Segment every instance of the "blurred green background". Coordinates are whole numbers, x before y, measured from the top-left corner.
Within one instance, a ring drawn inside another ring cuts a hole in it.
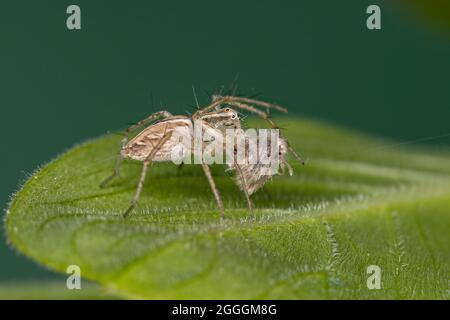
[[[262,92],[262,98],[287,106],[293,114],[316,118],[381,136],[406,141],[449,134],[450,104],[450,6],[447,0],[388,1],[366,0],[229,1],[78,1],[5,1],[0,2],[0,109],[2,145],[0,193],[0,202],[5,208],[10,195],[31,172],[75,144],[108,131],[115,131],[159,109],[160,102],[173,113],[188,113],[194,103],[191,88],[194,84],[202,101],[207,102],[202,90],[213,91],[224,85],[228,87],[237,76],[240,89],[245,92]],[[0,282],[39,280],[56,276],[15,253],[5,245],[4,235],[0,241]],[[66,27],[66,7],[71,4],[80,5],[82,13],[82,31],[69,31]],[[377,3],[382,9],[382,31],[371,31],[366,28],[366,7]],[[449,146],[449,135],[420,142],[440,146]]]

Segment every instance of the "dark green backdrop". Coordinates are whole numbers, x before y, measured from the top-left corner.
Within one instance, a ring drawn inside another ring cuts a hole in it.
[[[285,105],[295,114],[322,119],[378,135],[403,140],[411,140],[448,133],[450,113],[450,40],[448,26],[448,4],[444,1],[371,1],[357,0],[253,1],[235,0],[219,1],[60,1],[2,1],[0,5],[0,106],[2,143],[0,201],[5,208],[9,196],[35,167],[48,161],[74,144],[111,130],[116,130],[153,112],[159,106],[151,107],[151,94],[169,110],[175,112],[186,112],[193,103],[191,86],[195,85],[199,93],[230,84],[238,74],[241,90],[262,92],[264,98]],[[6,248],[2,237],[0,247],[0,281],[46,277],[52,275]],[[379,4],[382,9],[382,31],[368,31],[365,25],[366,9],[369,4]],[[66,27],[66,9],[69,4],[78,4],[82,11],[82,31],[69,31]],[[426,141],[437,145],[449,145],[449,136]]]

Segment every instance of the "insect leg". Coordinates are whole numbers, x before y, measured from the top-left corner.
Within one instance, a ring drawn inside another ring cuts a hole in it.
[[[205,174],[207,178],[215,198],[218,207],[219,207],[221,219],[222,221],[224,218],[224,208],[220,194],[216,186],[209,167],[207,164],[202,163],[202,167]]]
[[[168,133],[168,135],[165,131],[164,134],[162,138],[151,152],[144,161],[141,174],[137,188],[131,204],[129,208],[127,209],[123,215],[124,218],[129,215],[132,210],[137,206],[144,184],[144,183],[148,168],[151,164],[154,157],[158,151],[166,141],[170,139],[172,135],[172,132]]]
[[[235,101],[231,101],[227,103],[238,108],[252,112],[256,114],[262,118],[271,125],[274,129],[278,129],[279,128],[277,124],[271,119],[267,113],[247,104]],[[286,142],[289,149],[294,156],[302,165],[305,163],[301,156],[294,150],[285,137],[280,134],[280,135]]]
[[[282,112],[287,113],[287,109],[275,104],[248,98],[244,97],[228,96],[221,97],[217,96],[213,98],[213,103],[210,105],[196,112],[195,116],[202,113],[208,112],[224,103],[227,103],[238,108],[246,110],[254,113],[258,115],[271,125],[274,128],[278,128],[277,124],[271,119],[267,113],[256,108],[250,104],[258,105],[262,107],[274,109]],[[285,140],[289,149],[293,155],[301,164],[305,163],[301,156],[294,150],[287,139],[283,137]]]

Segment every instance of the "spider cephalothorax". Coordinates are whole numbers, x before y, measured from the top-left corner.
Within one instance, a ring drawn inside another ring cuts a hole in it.
[[[214,128],[224,133],[226,129],[240,129],[241,127],[240,115],[234,110],[228,107],[224,108],[219,108],[211,112],[209,112],[200,116],[201,121],[205,122],[205,123]]]

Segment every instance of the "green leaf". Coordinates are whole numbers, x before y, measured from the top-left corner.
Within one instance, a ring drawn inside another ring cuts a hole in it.
[[[282,118],[280,122],[295,149],[301,152],[308,160],[306,166],[294,165],[295,176],[278,176],[254,195],[257,220],[248,219],[244,197],[221,166],[214,166],[213,173],[224,199],[227,218],[222,224],[206,179],[199,166],[186,165],[180,170],[173,164],[155,164],[150,168],[139,207],[125,221],[121,216],[128,206],[135,190],[141,167],[141,163],[129,161],[124,164],[121,176],[105,189],[99,189],[99,183],[111,172],[121,137],[109,135],[85,143],[72,149],[35,173],[15,196],[9,208],[6,223],[9,240],[19,251],[52,269],[64,272],[69,264],[79,265],[83,276],[104,285],[129,298],[232,298],[295,299],[299,298],[344,299],[372,298],[377,299],[448,298],[450,207],[450,154],[448,150],[411,149],[401,145],[386,146],[386,142],[313,121]],[[367,285],[367,266],[376,265],[381,268],[381,290],[368,290]]]
[[[65,281],[58,282],[54,281],[47,281],[45,282],[32,282],[28,283],[16,282],[6,283],[0,284],[0,300],[53,300],[57,299],[72,300],[89,300],[118,299],[117,295],[107,292],[97,285],[90,283],[89,284],[83,283],[83,284],[80,290],[68,290]]]

